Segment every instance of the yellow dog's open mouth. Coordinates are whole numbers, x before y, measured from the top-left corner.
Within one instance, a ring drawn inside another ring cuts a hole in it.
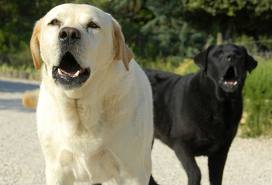
[[[83,69],[77,62],[73,56],[70,52],[67,52],[62,58],[59,66],[58,67],[57,71],[60,76],[68,76],[72,78],[75,78],[84,73],[88,69]]]
[[[89,78],[90,74],[90,69],[88,68],[82,68],[79,64],[75,58],[70,52],[66,52],[61,59],[59,65],[53,67],[53,77],[57,83],[62,85],[66,88],[72,88],[80,86],[82,84]]]

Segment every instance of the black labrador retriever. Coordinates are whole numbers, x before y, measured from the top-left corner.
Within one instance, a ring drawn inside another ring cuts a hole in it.
[[[195,156],[204,155],[208,157],[209,176],[211,185],[222,185],[222,180],[223,172],[229,149],[236,134],[239,122],[241,118],[243,107],[242,91],[248,71],[249,73],[257,66],[257,62],[249,55],[244,47],[228,44],[229,45],[211,46],[199,54],[195,58],[195,63],[200,67],[200,71],[194,74],[184,76],[153,70],[146,70],[146,73],[152,85],[154,104],[154,113],[155,137],[159,139],[174,150],[178,158],[181,162],[187,174],[189,185],[200,185],[201,177],[201,172],[195,160]],[[156,183],[152,177],[149,185]]]

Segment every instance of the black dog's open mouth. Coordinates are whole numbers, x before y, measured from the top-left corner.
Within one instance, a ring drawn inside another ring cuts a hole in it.
[[[225,88],[231,89],[237,86],[238,84],[237,72],[236,71],[234,67],[232,66],[230,66],[227,70],[224,76],[223,77],[223,86],[227,87]]]
[[[85,68],[85,69],[80,66],[74,56],[69,52],[68,52],[64,54],[64,55],[61,59],[60,63],[58,66],[54,66],[53,69],[53,78],[60,84],[67,88],[72,88],[80,86],[82,84],[89,78],[90,74],[90,70],[87,68]]]

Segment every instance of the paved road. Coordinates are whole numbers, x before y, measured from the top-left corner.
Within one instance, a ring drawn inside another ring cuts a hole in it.
[[[0,79],[0,185],[44,185],[44,163],[36,134],[35,117],[35,111],[25,110],[21,104],[21,96],[24,91],[37,88],[37,84],[27,82],[6,80]],[[272,185],[272,139],[246,139],[236,138],[231,149],[225,170],[224,185]],[[186,185],[186,177],[184,172],[172,151],[156,140],[153,152],[153,171],[158,182],[162,185]],[[202,157],[197,159],[198,163],[201,167],[202,173],[202,185],[208,185],[207,170],[207,163],[206,158]]]

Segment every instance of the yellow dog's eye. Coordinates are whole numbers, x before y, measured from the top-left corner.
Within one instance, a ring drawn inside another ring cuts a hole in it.
[[[90,28],[97,29],[101,27],[92,21],[91,21],[87,24],[87,28]]]
[[[55,25],[60,26],[61,23],[58,19],[54,19],[47,24],[49,25]]]

